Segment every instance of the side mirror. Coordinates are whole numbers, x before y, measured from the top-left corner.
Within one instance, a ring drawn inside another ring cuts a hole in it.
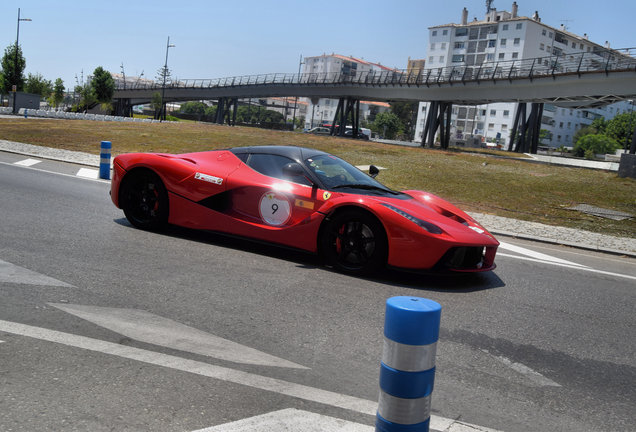
[[[378,168],[374,165],[370,165],[369,170],[369,174],[371,178],[375,178],[379,173],[380,172]]]

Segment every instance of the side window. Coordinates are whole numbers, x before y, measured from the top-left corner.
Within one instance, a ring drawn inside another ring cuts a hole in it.
[[[304,178],[300,178],[296,177],[292,178],[288,178],[283,175],[283,167],[287,164],[295,161],[283,156],[268,154],[251,154],[246,164],[256,171],[267,176],[290,181],[301,184],[310,185],[310,183]]]

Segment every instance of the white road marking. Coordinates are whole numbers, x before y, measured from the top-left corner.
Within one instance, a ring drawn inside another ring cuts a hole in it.
[[[634,276],[617,273],[599,270],[594,269],[589,267],[581,266],[577,264],[573,265],[569,265],[563,264],[526,257],[522,257],[503,253],[497,253],[497,256],[506,257],[510,258],[523,260],[557,266],[595,273],[605,275],[623,278],[634,280],[636,280],[636,276]]]
[[[492,356],[497,360],[519,373],[523,375],[530,380],[536,384],[540,386],[544,386],[561,387],[561,385],[553,381],[539,373],[527,366],[521,363],[515,362],[505,357],[501,356]],[[487,351],[483,351],[489,354]]]
[[[309,369],[306,367],[237,343],[205,332],[166,318],[142,310],[130,309],[124,309],[68,304],[49,303],[49,305],[135,340],[175,349],[243,364],[282,367],[301,369]]]
[[[0,283],[10,283],[32,285],[57,286],[64,287],[72,287],[74,286],[66,283],[30,270],[10,263],[5,261],[0,260]]]
[[[79,179],[95,181],[99,182],[104,183],[110,184],[110,180],[95,178],[79,177],[76,175],[69,174],[58,172],[47,170],[31,167],[23,167],[25,168],[44,173],[51,174]],[[16,166],[12,163],[0,162],[0,165]]]
[[[18,162],[15,162],[14,165],[24,166],[26,167],[30,167],[37,164],[41,162],[42,161],[38,160],[29,158]]]
[[[588,267],[569,261],[565,260],[549,255],[538,252],[525,248],[508,243],[500,242],[499,248],[524,255],[541,261],[545,261],[557,264],[563,264],[571,266],[584,267]]]
[[[290,408],[261,415],[195,431],[196,432],[270,432],[274,431],[297,432],[371,432],[375,429],[371,426],[364,425],[306,411]]]
[[[314,402],[375,416],[377,409],[377,402],[367,400],[272,378],[169,355],[76,335],[18,323],[0,320],[0,331],[102,353],[158,366],[169,368],[277,393],[300,399]],[[442,417],[432,415],[430,425],[431,429],[449,432],[475,431],[492,432],[498,431]]]
[[[99,175],[99,170],[92,169],[86,168],[81,168],[76,174],[76,176],[86,178],[94,179],[98,179]]]

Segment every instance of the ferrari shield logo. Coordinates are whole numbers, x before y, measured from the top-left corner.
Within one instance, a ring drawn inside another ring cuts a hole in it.
[[[331,193],[329,192],[324,192],[323,195],[323,200],[327,200],[331,197]]]

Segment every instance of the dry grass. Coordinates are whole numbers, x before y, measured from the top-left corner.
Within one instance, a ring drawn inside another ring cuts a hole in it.
[[[621,236],[636,237],[636,219],[618,222],[587,215],[565,209],[580,203],[636,214],[636,181],[620,178],[614,173],[592,170],[552,166],[491,155],[395,146],[377,143],[251,128],[195,123],[129,123],[3,118],[0,122],[0,139],[86,152],[98,154],[100,140],[110,140],[113,145],[113,154],[141,151],[179,153],[249,145],[297,145],[316,148],[333,153],[355,164],[374,164],[388,168],[380,174],[380,180],[394,189],[423,189],[444,197],[464,209],[548,224],[565,226]]]

